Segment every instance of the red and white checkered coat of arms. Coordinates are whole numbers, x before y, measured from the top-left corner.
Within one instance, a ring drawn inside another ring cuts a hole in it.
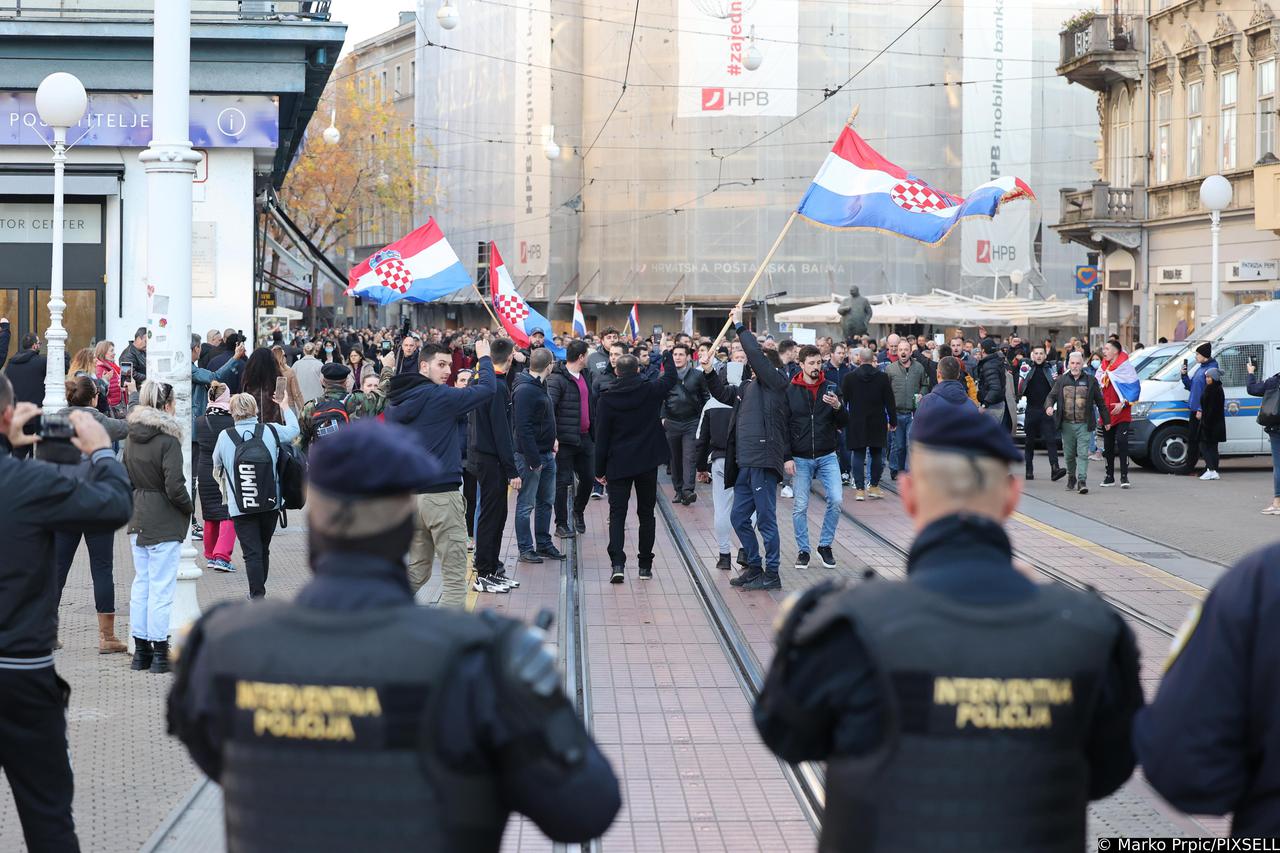
[[[494,294],[493,301],[495,310],[500,319],[523,328],[523,320],[530,316],[530,310],[522,297],[518,294],[499,293]]]
[[[917,212],[943,210],[954,206],[959,201],[949,194],[939,191],[920,181],[908,179],[893,186],[890,195],[892,201],[900,207],[910,212]]]
[[[397,250],[385,249],[370,257],[370,266],[382,285],[403,294],[407,292],[413,281],[412,275],[403,262],[401,254]]]

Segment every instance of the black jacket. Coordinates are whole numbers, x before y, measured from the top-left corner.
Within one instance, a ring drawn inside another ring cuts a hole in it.
[[[53,567],[54,532],[110,532],[127,523],[132,512],[132,488],[122,465],[108,452],[101,452],[81,477],[70,476],[48,462],[12,457],[7,440],[0,438],[0,540],[5,543],[0,559],[0,659],[7,657],[30,658],[50,654],[55,641],[59,584]]]
[[[847,414],[843,406],[837,409],[824,402],[821,397],[827,393],[839,395],[835,385],[824,379],[816,396],[804,385],[802,376],[797,376],[786,390],[790,420],[790,445],[792,457],[815,459],[836,451],[838,444],[839,432],[847,423]]]
[[[710,472],[712,463],[717,460],[726,458],[729,447],[733,408],[714,407],[704,410],[697,434],[695,445],[695,453],[698,471]]]
[[[229,513],[220,487],[214,476],[212,456],[218,437],[228,428],[234,426],[234,420],[230,414],[220,409],[208,409],[203,417],[196,419],[194,437],[198,447],[198,456],[196,462],[197,491],[201,507],[202,517],[207,520],[223,521],[229,519]]]
[[[538,461],[541,454],[551,453],[556,439],[556,423],[552,404],[544,382],[528,373],[521,373],[516,377],[513,398],[513,416],[514,450],[524,456],[527,465]]]
[[[138,350],[132,342],[122,351],[118,359],[119,364],[131,363],[133,375],[139,389],[146,379],[147,359],[145,350]],[[236,348],[233,346],[225,350],[227,357],[223,362],[230,358]],[[238,382],[237,387],[232,389],[232,393],[238,393]],[[217,366],[209,369],[217,370]]]
[[[666,420],[681,423],[688,423],[698,419],[709,396],[703,372],[694,361],[690,360],[687,372],[683,380],[678,378],[664,404],[664,416]]]
[[[0,323],[0,368],[2,368],[8,356],[8,352],[11,339],[11,334],[10,323]]]
[[[845,377],[840,391],[848,409],[848,422],[845,430],[846,446],[850,448],[886,447],[888,437],[887,424],[897,425],[896,407],[891,382],[888,376],[871,364],[862,364],[852,373]]]
[[[547,381],[546,386],[554,411],[557,438],[562,445],[578,446],[581,442],[581,404],[579,387],[563,363],[557,363]],[[588,414],[594,412],[594,404],[592,400],[592,383],[590,375],[584,370],[580,375],[587,389],[588,397]],[[589,428],[586,432],[593,433],[595,430]]]
[[[977,384],[978,402],[984,406],[994,406],[1005,402],[1005,394],[1006,388],[1005,381],[1006,369],[1003,354],[996,352],[982,358],[977,365],[975,380]]]
[[[706,376],[711,395],[721,402],[735,407],[725,474],[726,487],[735,484],[739,468],[751,467],[772,470],[780,480],[785,478],[785,462],[791,459],[789,413],[786,391],[791,381],[785,373],[773,367],[753,334],[740,325],[737,330],[753,376],[734,389],[717,372]]]
[[[517,476],[518,472],[514,460],[514,444],[512,426],[512,402],[505,375],[497,375],[496,392],[488,406],[482,406],[470,415],[468,462],[474,462],[477,452],[497,457],[505,478],[509,480]]]
[[[1201,411],[1199,439],[1206,442],[1223,442],[1227,441],[1225,415],[1225,397],[1223,387],[1220,382],[1216,382],[1211,385],[1206,383],[1201,398]]]
[[[674,364],[669,353],[664,357],[664,369],[661,377],[645,379],[637,376],[619,378],[601,396],[597,405],[598,420],[595,438],[595,472],[610,479],[621,479],[654,470],[669,460],[669,446],[661,421],[662,406],[677,378]]]
[[[13,385],[15,402],[30,402],[38,405],[42,403],[45,395],[44,383],[46,374],[47,358],[35,350],[23,350],[10,359],[5,369],[5,374]]]

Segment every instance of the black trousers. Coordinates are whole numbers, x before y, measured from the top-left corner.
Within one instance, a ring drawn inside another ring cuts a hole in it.
[[[508,518],[507,481],[502,471],[498,457],[480,452],[474,461],[477,467],[475,479],[477,484],[479,515],[475,528],[475,538],[474,565],[477,575],[491,574],[497,570],[504,529]]]
[[[609,538],[608,549],[611,565],[626,565],[625,536],[626,517],[633,486],[636,496],[636,513],[638,520],[638,549],[637,558],[640,566],[652,566],[654,557],[653,550],[656,532],[655,511],[657,492],[657,469],[631,477],[608,479],[607,486],[609,505]]]
[[[88,549],[96,612],[103,614],[115,613],[113,565],[113,554],[114,533],[109,532],[95,533],[69,533],[60,531],[55,533],[55,552],[59,575],[59,600],[82,536]]]
[[[250,598],[260,598],[266,595],[265,585],[269,574],[270,544],[279,520],[278,512],[273,511],[234,517],[233,522],[245,561]]]
[[[695,490],[696,476],[696,434],[698,421],[686,422],[677,422],[668,420],[665,428],[670,454],[669,468],[673,485],[678,492],[691,492]]]
[[[1200,454],[1205,462],[1206,470],[1213,471],[1217,471],[1220,461],[1219,457],[1218,442],[1212,442],[1207,440],[1202,437],[1199,442]]]
[[[474,527],[477,513],[477,479],[464,465],[463,474],[463,490],[467,533],[468,537],[475,537]]]
[[[1028,404],[1025,419],[1025,457],[1027,474],[1032,473],[1036,440],[1042,440],[1052,470],[1058,470],[1057,442],[1058,438],[1054,418],[1046,414],[1042,407]]]
[[[73,776],[69,758],[65,714],[70,692],[69,686],[49,667],[34,669],[0,669],[0,751],[0,767],[12,790],[27,847],[31,851],[62,853],[79,850],[72,816]]]
[[[1190,433],[1188,441],[1188,473],[1193,472],[1199,462],[1201,443],[1200,437],[1201,433],[1201,421],[1195,417],[1193,412],[1189,423],[1190,429]]]
[[[1132,423],[1126,422],[1115,424],[1109,429],[1104,429],[1104,455],[1106,466],[1106,475],[1109,479],[1114,476],[1116,457],[1119,456],[1121,477],[1127,479],[1129,470],[1128,441]]]
[[[556,487],[554,505],[554,518],[557,525],[572,526],[573,522],[568,517],[568,497],[576,476],[577,482],[574,494],[573,509],[575,516],[583,513],[589,501],[594,477],[594,442],[589,434],[581,434],[581,444],[572,446],[561,441],[556,458]]]

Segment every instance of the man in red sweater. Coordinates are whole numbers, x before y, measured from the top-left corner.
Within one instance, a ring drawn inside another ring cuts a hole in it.
[[[1105,428],[1104,439],[1104,455],[1106,467],[1106,475],[1100,486],[1110,487],[1115,485],[1115,462],[1118,454],[1120,461],[1120,488],[1125,489],[1131,488],[1128,477],[1129,460],[1127,449],[1132,420],[1130,402],[1123,401],[1110,375],[1110,371],[1115,370],[1128,359],[1118,341],[1107,341],[1103,348],[1103,361],[1097,377],[1101,386],[1104,400],[1109,410],[1110,422]]]
[[[451,372],[446,384],[450,386],[455,386],[460,370],[473,368],[473,359],[466,355],[465,348],[467,341],[462,333],[456,333],[449,337],[447,344],[451,353]]]

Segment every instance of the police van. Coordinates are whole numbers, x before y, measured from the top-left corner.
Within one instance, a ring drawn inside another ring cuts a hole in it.
[[[1181,368],[1185,361],[1191,377],[1201,368],[1195,357],[1195,348],[1206,341],[1212,343],[1213,356],[1221,371],[1226,403],[1226,441],[1218,446],[1223,457],[1270,453],[1268,437],[1256,420],[1262,400],[1247,394],[1249,360],[1255,364],[1258,382],[1280,371],[1280,301],[1239,305],[1201,328],[1163,366],[1141,382],[1140,400],[1132,408],[1133,425],[1129,443],[1129,457],[1137,464],[1170,474],[1186,474],[1191,467],[1189,391],[1181,383]]]

